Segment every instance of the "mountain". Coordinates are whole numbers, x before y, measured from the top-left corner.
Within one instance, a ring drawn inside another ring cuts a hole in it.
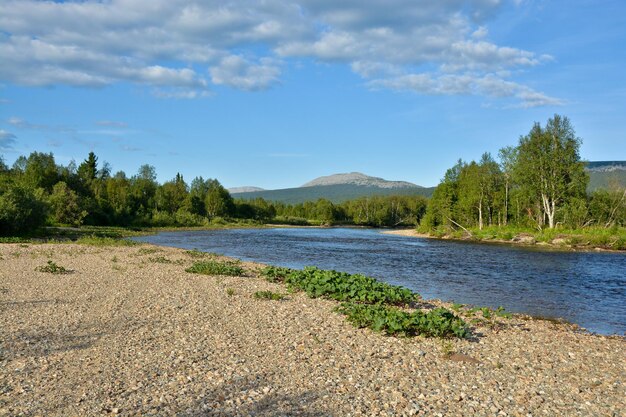
[[[588,191],[591,192],[597,189],[607,189],[613,186],[626,187],[626,161],[594,161],[585,163],[585,168],[589,175],[590,179],[588,187]]]
[[[243,187],[238,187],[228,188],[228,191],[232,194],[241,193],[252,192],[261,191],[265,191],[263,188],[251,186],[241,186]]]
[[[230,192],[234,198],[250,199],[261,198],[270,201],[282,202],[288,204],[295,204],[307,201],[315,201],[321,198],[325,198],[335,203],[340,203],[344,201],[366,196],[383,195],[419,195],[428,197],[432,194],[434,187],[428,188],[402,181],[389,181],[381,178],[368,176],[361,173],[353,172],[320,177],[308,182],[300,187],[274,190],[267,190],[247,192]]]
[[[369,176],[358,172],[351,172],[353,173],[336,174],[328,176],[323,176],[315,179],[301,186],[302,187],[325,186],[330,185],[349,184],[363,186],[367,186],[383,188],[415,188],[413,187],[423,188],[411,183],[402,181],[389,181],[381,178]]]

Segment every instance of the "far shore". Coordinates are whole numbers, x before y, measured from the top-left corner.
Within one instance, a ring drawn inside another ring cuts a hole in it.
[[[571,245],[567,243],[566,238],[561,238],[555,239],[551,242],[536,241],[533,237],[525,234],[521,234],[510,240],[500,239],[473,239],[472,237],[466,236],[459,238],[446,235],[440,237],[425,233],[421,233],[414,229],[398,229],[394,230],[387,230],[380,232],[385,234],[418,238],[445,240],[487,244],[499,244],[519,246],[543,248],[553,250],[591,252],[591,251],[600,252],[626,253],[626,250],[619,250],[606,248],[593,245]]]

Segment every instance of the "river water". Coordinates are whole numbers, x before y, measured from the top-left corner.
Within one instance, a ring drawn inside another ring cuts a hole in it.
[[[626,255],[620,253],[568,252],[493,244],[482,244],[425,239],[384,234],[372,229],[338,228],[274,228],[270,229],[236,229],[205,231],[162,232],[156,235],[139,237],[134,239],[160,245],[220,253],[245,260],[295,268],[312,265],[320,268],[365,274],[393,284],[404,286],[418,292],[425,298],[434,298],[466,304],[495,307],[502,306],[509,311],[551,318],[561,318],[601,334],[626,334]]]

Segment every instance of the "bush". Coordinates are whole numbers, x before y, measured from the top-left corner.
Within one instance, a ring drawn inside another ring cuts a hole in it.
[[[244,274],[244,270],[239,266],[237,262],[230,261],[222,262],[210,260],[210,261],[197,262],[185,270],[186,272],[199,274],[212,275],[241,276]]]
[[[43,225],[45,221],[46,206],[40,194],[29,189],[13,184],[9,184],[5,189],[0,188],[0,235],[5,235],[20,234],[33,231]]]

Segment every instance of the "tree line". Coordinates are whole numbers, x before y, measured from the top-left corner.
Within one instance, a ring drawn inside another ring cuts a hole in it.
[[[72,162],[66,166],[58,165],[52,153],[32,152],[28,157],[20,156],[10,168],[0,156],[0,235],[23,234],[45,225],[154,226],[208,226],[240,219],[261,223],[318,224],[348,224],[372,226],[421,226],[424,230],[483,227],[488,226],[512,226],[537,229],[558,227],[579,228],[592,225],[603,227],[624,226],[626,222],[626,193],[625,189],[598,190],[591,194],[585,192],[589,179],[579,155],[580,141],[567,117],[556,115],[543,126],[536,123],[527,135],[520,137],[518,144],[500,149],[497,160],[486,152],[479,161],[465,162],[461,160],[446,172],[430,200],[420,196],[377,196],[363,197],[336,204],[326,199],[291,205],[263,200],[235,200],[218,180],[196,177],[188,184],[179,173],[172,180],[158,184],[154,166],[143,165],[130,177],[122,171],[112,174],[109,163],[99,164],[97,156],[92,152],[78,165]]]
[[[92,152],[78,165],[72,162],[66,166],[58,165],[52,153],[32,152],[28,157],[22,156],[9,168],[0,157],[0,235],[23,234],[46,225],[62,225],[75,226],[86,225],[135,227],[206,226],[242,219],[263,223],[272,222],[298,224],[356,224],[374,226],[417,225],[426,208],[427,200],[422,197],[365,197],[339,204],[335,204],[325,199],[293,205],[269,202],[259,198],[251,201],[235,200],[218,180],[196,177],[188,184],[180,174],[161,184],[157,183],[155,167],[143,164],[134,176],[129,176],[122,171],[112,174],[109,163],[99,164],[97,156]]]
[[[464,162],[460,160],[448,170],[434,192],[420,226],[427,231],[437,228],[482,228],[486,226],[505,226],[509,225],[537,229],[562,227],[579,228],[590,226],[609,227],[626,225],[626,191],[616,186],[609,190],[597,190],[590,194],[586,192],[589,179],[579,155],[581,139],[577,137],[569,119],[556,114],[543,126],[536,122],[528,134],[520,137],[517,146],[508,146],[499,151],[497,160],[489,153],[484,153],[479,161]]]

